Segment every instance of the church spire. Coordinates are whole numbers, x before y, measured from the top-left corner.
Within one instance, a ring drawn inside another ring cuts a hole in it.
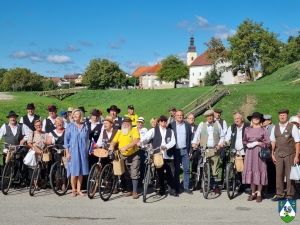
[[[190,46],[188,48],[188,52],[196,52],[196,47],[194,45],[194,40],[193,33],[190,38]]]

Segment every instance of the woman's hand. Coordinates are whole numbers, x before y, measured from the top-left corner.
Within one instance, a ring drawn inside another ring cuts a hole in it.
[[[66,157],[69,162],[71,159],[71,155],[68,153],[66,153]]]
[[[33,148],[36,153],[40,155],[44,154],[43,153],[43,151],[35,147]]]
[[[299,159],[297,155],[294,157],[294,164],[298,164],[299,163]]]
[[[276,163],[276,159],[274,154],[272,154],[272,160],[275,165]]]

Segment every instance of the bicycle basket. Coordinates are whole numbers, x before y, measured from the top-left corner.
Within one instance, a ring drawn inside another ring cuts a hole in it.
[[[44,151],[42,160],[45,162],[48,162],[52,160],[52,155],[50,151],[49,151],[47,147]]]
[[[163,158],[163,154],[164,153],[160,152],[153,155],[153,161],[156,168],[161,168],[163,166],[164,162]]]
[[[9,162],[11,157],[11,153],[10,150],[8,150],[6,156],[5,163],[8,163]]]
[[[117,175],[122,175],[125,171],[125,164],[124,159],[121,158],[119,154],[120,154],[117,150],[114,161],[113,162],[113,166],[114,174]]]
[[[94,155],[100,158],[103,158],[108,157],[108,150],[104,149],[100,148],[102,149],[94,149]]]
[[[241,152],[239,156],[238,154],[235,158],[235,164],[237,172],[243,172],[244,166],[243,158],[241,154]]]

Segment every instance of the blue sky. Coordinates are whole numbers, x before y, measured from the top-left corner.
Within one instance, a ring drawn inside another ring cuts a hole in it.
[[[1,9],[0,20],[1,37],[0,42],[0,67],[5,68],[24,67],[45,76],[54,77],[61,77],[65,74],[79,72],[84,72],[91,59],[98,58],[104,58],[118,63],[125,72],[132,73],[139,65],[153,65],[170,55],[174,54],[185,59],[190,37],[193,29],[196,48],[199,56],[206,49],[204,43],[214,36],[223,39],[226,46],[226,36],[234,34],[239,24],[247,18],[251,19],[256,22],[261,22],[273,32],[279,34],[279,38],[285,42],[290,35],[297,35],[300,29],[299,16],[300,0],[222,0],[216,1],[192,0],[125,0],[97,0],[74,1],[68,0],[5,0],[0,3]]]

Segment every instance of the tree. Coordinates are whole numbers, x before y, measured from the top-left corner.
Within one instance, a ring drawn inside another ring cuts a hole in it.
[[[217,67],[213,67],[213,69],[209,72],[207,72],[204,78],[204,85],[207,86],[213,86],[217,84],[220,84],[221,74],[221,72],[218,72],[216,68]]]
[[[221,40],[221,39],[213,37],[212,37],[210,41],[204,43],[207,47],[208,48],[206,52],[207,54],[207,58],[213,65],[217,65],[219,63],[223,63],[228,61],[228,51],[224,46]]]
[[[232,64],[232,69],[235,75],[239,71],[244,72],[250,79],[254,78],[252,76],[251,70],[260,67],[264,74],[267,74],[275,70],[281,66],[278,60],[282,43],[278,40],[276,35],[268,30],[263,28],[263,22],[258,23],[251,21],[253,20],[245,19],[238,27],[236,34],[231,37],[227,39],[230,45],[229,52],[229,58]]]
[[[88,89],[105,89],[105,87],[111,87],[116,85],[120,85],[122,82],[122,80],[126,78],[126,75],[124,71],[120,69],[118,64],[114,62],[110,62],[109,60],[105,59],[101,59],[97,58],[90,61],[90,62],[86,69],[85,74],[82,81],[83,85],[87,86]]]
[[[2,91],[1,88],[1,84],[3,80],[4,76],[4,75],[8,70],[4,68],[0,68],[0,91]]]
[[[49,91],[57,89],[57,86],[55,82],[51,79],[48,80],[44,82],[43,83],[43,90],[45,91]]]
[[[9,70],[5,73],[1,84],[1,89],[5,91],[14,91],[18,90],[29,91],[37,91],[42,90],[43,77],[35,72],[33,74],[29,69],[23,68],[18,68],[18,67]]]
[[[292,63],[300,60],[300,32],[299,30],[298,36],[294,37],[295,36],[290,36],[287,43],[283,46],[280,59],[284,64],[285,65],[290,64]]]
[[[177,57],[178,56],[170,55],[167,58],[163,59],[161,63],[162,67],[157,71],[157,79],[158,81],[175,82],[179,80],[180,79],[188,78],[189,76],[189,69],[185,62]]]

